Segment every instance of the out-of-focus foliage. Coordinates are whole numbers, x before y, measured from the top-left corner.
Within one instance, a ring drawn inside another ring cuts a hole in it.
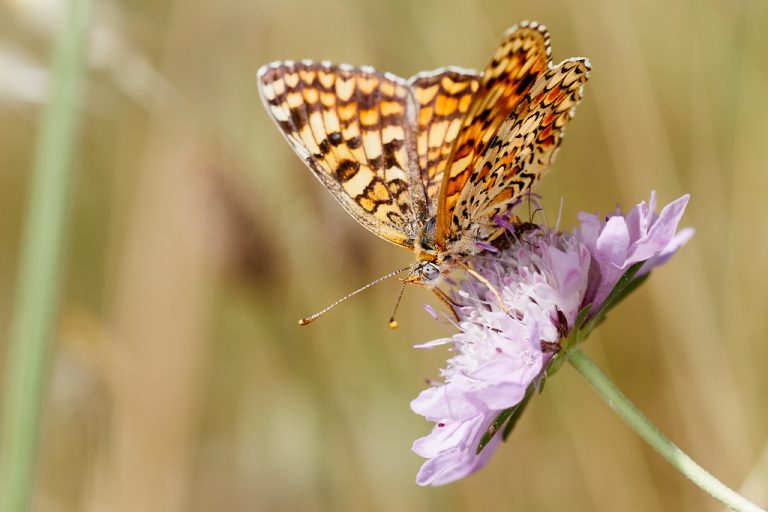
[[[705,467],[758,502],[767,502],[768,451],[765,362],[768,358],[768,231],[764,209],[768,170],[765,122],[768,117],[768,4],[756,1],[475,1],[168,1],[162,2],[100,2],[93,18],[88,91],[70,221],[65,283],[41,448],[36,511],[405,510],[716,510],[720,507],[679,476],[629,431],[571,370],[562,371],[534,401],[488,469],[458,484],[436,489],[420,489],[412,482],[421,460],[408,449],[430,426],[408,410],[408,403],[444,361],[444,353],[415,351],[410,345],[447,332],[420,308],[434,299],[422,290],[407,289],[396,332],[386,326],[399,283],[382,283],[305,329],[295,321],[362,284],[411,260],[411,255],[377,239],[353,222],[301,165],[263,111],[254,85],[257,66],[275,59],[308,58],[372,65],[404,76],[445,65],[482,68],[504,29],[523,19],[535,19],[550,27],[554,60],[588,55],[594,70],[553,170],[541,185],[547,219],[554,224],[563,197],[562,225],[569,228],[579,210],[606,211],[640,202],[655,187],[663,203],[690,191],[693,197],[683,223],[698,229],[694,241],[603,324],[585,348],[649,417]],[[7,333],[33,143],[47,79],[47,55],[61,8],[57,0],[8,0],[0,5],[0,333]]]

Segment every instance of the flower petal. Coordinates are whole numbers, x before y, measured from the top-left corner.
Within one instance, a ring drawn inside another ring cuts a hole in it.
[[[443,385],[429,388],[421,392],[418,397],[411,402],[410,406],[413,411],[431,421],[443,421],[447,419],[464,420],[475,416],[484,410],[476,404],[460,385],[453,383]]]
[[[629,232],[626,221],[623,217],[614,216],[607,221],[596,241],[595,252],[597,259],[607,265],[610,264],[616,267],[621,268],[626,260],[627,252],[629,248],[630,242]]]
[[[673,238],[686,207],[689,200],[690,196],[686,194],[663,208],[657,219],[653,221],[646,234],[639,239],[635,241],[626,261],[624,267],[628,267],[632,264],[649,259],[664,249],[670,242]]]
[[[480,454],[476,454],[476,447],[480,438],[492,421],[484,414],[464,423],[460,428],[464,436],[464,441],[457,444],[452,443],[453,439],[444,446],[445,450],[429,453],[437,453],[423,464],[417,475],[416,482],[420,485],[443,485],[465,477],[480,469],[489,461],[500,441],[500,436],[495,436],[486,446]]]

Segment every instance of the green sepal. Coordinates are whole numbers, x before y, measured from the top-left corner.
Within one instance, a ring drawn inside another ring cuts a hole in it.
[[[507,423],[502,434],[502,440],[505,441],[512,432],[527,406],[533,394],[533,386],[530,385],[522,401],[512,408],[513,410],[508,422]]]
[[[631,265],[619,279],[599,309],[587,323],[575,330],[575,344],[579,344],[586,339],[593,329],[603,321],[608,311],[625,298],[647,279],[648,274],[635,280],[634,277],[646,261],[642,261]]]
[[[493,437],[501,428],[507,420],[513,413],[516,406],[503,410],[497,417],[482,436],[476,450],[476,454],[479,454]]]
[[[582,308],[578,313],[573,327],[576,331],[582,328],[588,315],[591,309],[592,304],[588,304]]]

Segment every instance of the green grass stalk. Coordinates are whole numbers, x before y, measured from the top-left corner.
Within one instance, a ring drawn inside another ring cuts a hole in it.
[[[70,0],[67,13],[54,42],[49,97],[40,124],[31,177],[30,190],[20,250],[13,316],[11,320],[6,367],[0,437],[0,512],[22,512],[30,508],[33,491],[42,404],[47,380],[48,363],[57,318],[65,225],[69,188],[73,172],[72,158],[77,138],[87,30],[90,0]]]

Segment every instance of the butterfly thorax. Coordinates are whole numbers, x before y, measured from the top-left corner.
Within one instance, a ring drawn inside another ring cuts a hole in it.
[[[457,239],[447,240],[447,245],[443,246],[437,242],[436,231],[436,219],[433,215],[422,227],[416,239],[413,247],[416,258],[419,262],[432,262],[439,266],[447,266],[451,262],[458,259],[462,259],[474,255],[480,251],[472,234],[468,233]]]
[[[481,251],[471,238],[467,237],[450,241],[449,246],[444,247],[436,241],[436,217],[431,217],[420,230],[413,247],[417,261],[412,268],[413,281],[433,285],[437,282],[441,275],[448,273],[456,266],[456,263]]]
[[[409,281],[413,283],[422,284],[433,285],[447,269],[444,264],[444,253],[439,250],[436,243],[436,220],[434,216],[422,226],[414,242],[413,249],[417,261],[412,268]]]
[[[414,244],[414,251],[418,261],[424,261],[437,262],[438,260],[439,253],[436,242],[436,218],[433,216],[425,223],[419,232]]]

